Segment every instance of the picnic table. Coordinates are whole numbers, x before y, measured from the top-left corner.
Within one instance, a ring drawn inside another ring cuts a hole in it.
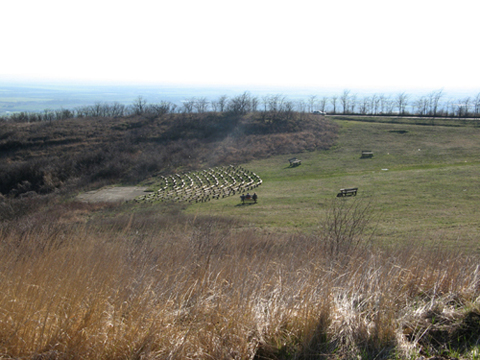
[[[361,158],[372,158],[373,156],[373,152],[369,150],[363,150],[361,156]]]
[[[289,161],[291,167],[292,167],[296,166],[301,165],[301,160],[300,160],[295,157],[287,160]]]

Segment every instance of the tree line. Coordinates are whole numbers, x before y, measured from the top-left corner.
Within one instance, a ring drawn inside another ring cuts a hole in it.
[[[359,96],[346,89],[340,94],[320,97],[316,95],[311,95],[307,98],[293,101],[283,94],[256,96],[247,91],[239,95],[229,97],[224,94],[213,100],[209,100],[205,97],[193,97],[182,100],[180,105],[167,101],[151,104],[141,95],[130,104],[126,105],[118,102],[108,103],[97,102],[93,105],[83,106],[72,109],[45,110],[41,112],[19,112],[1,116],[0,121],[33,122],[49,121],[91,117],[114,117],[142,116],[154,118],[171,113],[205,113],[209,112],[220,113],[226,112],[241,115],[251,112],[261,112],[265,114],[290,114],[294,112],[304,113],[317,111],[327,114],[386,116],[398,115],[407,116],[442,117],[480,117],[480,92],[475,96],[458,99],[448,98],[442,90],[437,90],[421,96],[413,96],[405,92],[400,92],[394,95],[376,94],[365,96]]]
[[[303,108],[308,107],[309,110],[315,108],[325,113],[334,114],[369,115],[373,116],[380,115],[426,116],[429,117],[478,117],[480,114],[480,93],[473,97],[469,96],[461,99],[447,98],[446,94],[441,90],[437,90],[421,96],[414,96],[405,92],[400,92],[394,95],[376,94],[361,97],[351,93],[351,90],[344,90],[342,94],[319,98],[313,95],[308,98],[307,103],[303,102]]]

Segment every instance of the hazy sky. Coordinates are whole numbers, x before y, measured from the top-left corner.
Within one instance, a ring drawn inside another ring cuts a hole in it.
[[[152,1],[66,0],[1,1],[0,10],[0,31],[1,35],[0,78],[49,79],[122,82],[137,83],[143,82],[206,85],[240,85],[342,87],[446,88],[480,88],[479,60],[476,56],[480,0],[413,0],[274,1],[268,0],[243,1],[191,0]]]

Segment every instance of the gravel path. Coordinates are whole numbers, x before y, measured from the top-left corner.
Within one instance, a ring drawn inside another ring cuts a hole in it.
[[[77,199],[87,202],[119,202],[123,201],[132,200],[137,197],[145,193],[146,187],[110,187],[83,193],[77,196]]]

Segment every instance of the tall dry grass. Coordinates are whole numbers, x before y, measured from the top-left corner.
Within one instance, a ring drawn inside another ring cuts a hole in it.
[[[69,359],[277,359],[360,358],[370,359],[405,358],[427,351],[441,353],[445,344],[436,344],[440,330],[443,340],[461,332],[462,319],[477,319],[480,281],[478,259],[421,247],[417,244],[387,249],[366,247],[359,232],[345,256],[332,256],[331,233],[320,233],[314,236],[259,233],[254,230],[239,230],[230,222],[209,218],[192,218],[162,213],[147,208],[143,213],[101,216],[89,221],[71,221],[67,226],[61,216],[46,217],[22,227],[18,223],[2,225],[0,232],[0,349],[2,358]],[[457,344],[462,351],[472,351],[478,338],[480,324],[470,321],[471,338]]]

